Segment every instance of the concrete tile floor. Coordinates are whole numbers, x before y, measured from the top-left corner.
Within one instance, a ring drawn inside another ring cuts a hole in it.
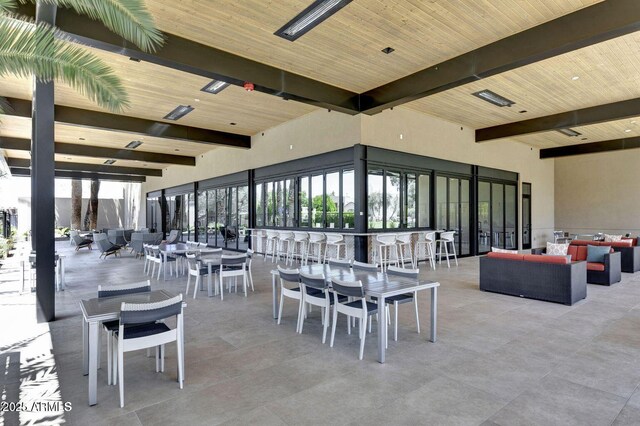
[[[98,406],[87,406],[87,381],[81,370],[80,299],[95,297],[98,284],[131,282],[146,279],[142,272],[142,262],[129,255],[100,261],[97,250],[75,252],[65,243],[56,244],[59,251],[67,254],[67,290],[57,294],[57,321],[46,325],[34,322],[34,295],[19,293],[18,264],[10,261],[0,269],[0,319],[3,325],[0,335],[0,379],[5,401],[36,401],[71,402],[72,411],[57,410],[1,413],[0,424],[11,425],[38,421],[45,424],[98,425],[204,425],[419,424],[442,425],[640,425],[640,274],[623,274],[623,282],[610,287],[589,285],[588,298],[572,307],[481,292],[477,288],[478,258],[460,259],[460,266],[431,271],[421,264],[423,277],[440,281],[438,343],[428,343],[429,299],[426,293],[421,296],[421,335],[416,334],[413,309],[401,306],[399,342],[390,342],[386,365],[376,362],[376,331],[367,336],[364,361],[358,361],[358,334],[347,335],[345,318],[340,318],[334,348],[321,344],[320,314],[317,309],[307,319],[303,336],[295,334],[296,302],[286,299],[282,324],[277,326],[271,317],[271,261],[254,260],[255,291],[247,298],[231,293],[223,302],[200,291],[196,300],[188,297],[185,322],[186,378],[184,391],[176,386],[175,347],[168,347],[165,374],[154,373],[154,361],[137,352],[125,356],[125,409],[119,409],[117,388],[106,385],[106,354],[102,358],[103,369],[99,371]],[[152,280],[153,288],[184,291],[185,277],[163,281]]]

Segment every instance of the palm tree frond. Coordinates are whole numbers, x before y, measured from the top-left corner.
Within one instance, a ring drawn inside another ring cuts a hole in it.
[[[70,42],[65,34],[45,23],[35,23],[0,15],[0,75],[11,74],[21,77],[29,77],[33,75],[43,81],[56,80],[67,84],[80,93],[101,106],[115,112],[120,111],[129,104],[123,84],[106,63],[80,46]]]
[[[15,0],[0,0],[0,13],[5,13],[14,11],[17,7],[17,4]]]
[[[161,32],[156,26],[153,18],[146,7],[144,0],[42,0],[45,2],[72,9],[102,23],[113,32],[133,43],[145,52],[153,52],[164,43],[164,38]]]
[[[13,109],[11,105],[5,97],[0,96],[0,114],[7,114],[13,111]]]

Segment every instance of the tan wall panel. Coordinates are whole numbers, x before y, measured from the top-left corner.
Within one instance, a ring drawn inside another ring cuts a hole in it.
[[[589,233],[604,232],[618,234],[632,233],[634,235],[640,234],[640,199],[637,194],[638,181],[640,181],[640,169],[636,166],[640,160],[640,150],[637,149],[561,158],[555,159],[555,203],[556,207],[555,220],[557,229],[575,233]]]

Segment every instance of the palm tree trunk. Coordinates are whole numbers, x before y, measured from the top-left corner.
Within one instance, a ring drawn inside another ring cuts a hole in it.
[[[72,179],[71,186],[71,229],[81,229],[82,209],[82,181],[79,179]]]
[[[92,179],[91,183],[91,187],[89,204],[91,208],[90,217],[90,225],[92,229],[97,229],[98,211],[98,194],[100,186],[100,181],[97,179]]]

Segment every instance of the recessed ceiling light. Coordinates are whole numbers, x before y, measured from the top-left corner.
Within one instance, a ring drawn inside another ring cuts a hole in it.
[[[205,86],[200,90],[212,94],[216,94],[223,90],[230,85],[229,84],[229,83],[219,80],[213,80]]]
[[[381,51],[386,54],[389,54],[395,51],[396,50],[391,47],[387,47],[381,50]]]
[[[518,112],[521,114],[525,113],[528,111],[526,110],[522,110]]]
[[[168,120],[172,120],[175,121],[183,117],[195,109],[189,105],[179,105],[179,106],[175,108],[175,109],[165,116],[163,118]]]
[[[125,146],[125,148],[131,149],[135,149],[141,145],[143,144],[143,142],[138,140],[133,140],[135,141],[132,141]]]
[[[145,166],[145,167],[149,165],[145,163],[145,164],[142,165]]]
[[[232,123],[228,123],[233,126],[237,125],[238,124],[234,122],[230,122]]]
[[[80,136],[79,140],[85,140],[85,138],[81,137]]]
[[[580,79],[580,77],[578,76],[573,76],[572,79],[574,81],[576,81]]]
[[[331,16],[339,10],[351,2],[351,0],[315,0],[312,4],[301,12],[273,34],[291,41],[293,41],[300,37]]]
[[[580,139],[584,141],[587,140],[589,139],[587,137],[583,137],[583,138]]]
[[[580,136],[582,134],[570,128],[564,128],[562,129],[557,129],[557,131],[567,136],[572,137]]]
[[[107,160],[103,163],[106,165],[111,165],[115,163],[116,161],[117,160],[110,159],[108,160]]]
[[[174,149],[175,152],[179,152],[181,150],[177,149]]]
[[[136,62],[140,62],[141,60],[137,58],[131,57],[129,57],[130,60]]]
[[[72,160],[72,157],[65,157],[65,159],[70,160]]]
[[[497,106],[502,107],[510,107],[516,103],[508,99],[489,90],[486,89],[478,92],[472,93],[472,95],[477,97]]]
[[[625,129],[625,133],[627,133],[631,132],[631,129]]]
[[[200,102],[200,99],[196,98],[194,98],[195,103],[196,102]]]

